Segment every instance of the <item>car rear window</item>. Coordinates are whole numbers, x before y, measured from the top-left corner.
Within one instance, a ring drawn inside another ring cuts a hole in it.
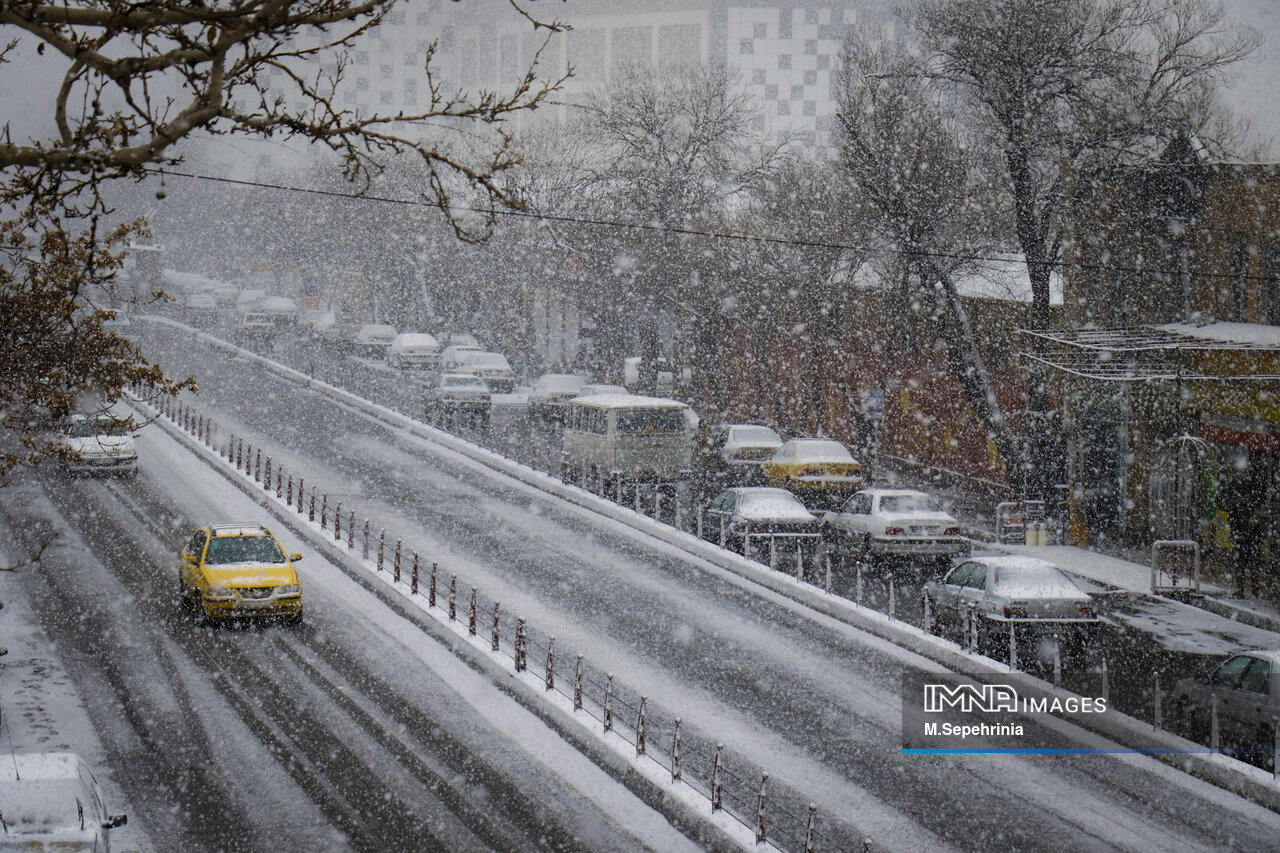
[[[206,564],[226,564],[255,562],[260,563],[285,563],[285,555],[272,538],[265,536],[245,536],[216,538],[209,544],[205,560]]]
[[[938,502],[930,497],[922,495],[887,495],[881,497],[880,506],[881,511],[887,513],[906,513],[943,512],[942,508]]]

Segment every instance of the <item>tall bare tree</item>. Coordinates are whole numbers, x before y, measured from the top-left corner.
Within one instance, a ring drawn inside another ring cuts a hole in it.
[[[48,134],[26,139],[7,123],[0,132],[0,202],[12,220],[0,230],[0,253],[8,260],[0,277],[0,352],[24,356],[0,360],[0,404],[5,432],[25,442],[26,451],[0,456],[0,467],[39,456],[40,430],[66,407],[65,400],[92,389],[107,403],[117,399],[126,379],[172,392],[176,387],[133,346],[101,326],[110,313],[102,310],[117,265],[103,254],[104,218],[109,212],[103,189],[114,179],[140,179],[158,166],[176,163],[178,142],[195,133],[284,138],[314,143],[337,153],[347,179],[364,182],[381,170],[383,158],[397,153],[416,157],[425,173],[421,196],[444,211],[458,236],[470,240],[485,237],[499,208],[522,203],[503,178],[519,162],[507,123],[514,115],[538,107],[565,79],[558,69],[544,75],[537,60],[506,92],[450,89],[436,72],[436,42],[421,56],[427,103],[423,108],[381,113],[341,107],[338,96],[348,83],[348,49],[384,22],[397,0],[300,0],[294,3],[271,0],[163,0],[142,4],[117,4],[88,0],[28,0],[0,5],[0,63],[36,65],[60,75],[60,84],[48,104]],[[94,369],[89,358],[69,358],[62,368],[35,356],[31,334],[39,327],[39,347],[83,354],[96,351],[119,370]],[[536,21],[517,0],[510,0],[512,11],[549,36],[563,25]],[[472,133],[446,136],[432,130],[441,123],[467,123]]]

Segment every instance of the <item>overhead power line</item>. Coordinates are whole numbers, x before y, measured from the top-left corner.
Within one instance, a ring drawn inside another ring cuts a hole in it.
[[[865,255],[888,254],[912,258],[928,258],[965,262],[1009,263],[1011,256],[905,249],[889,246],[873,246],[837,241],[747,234],[670,225],[561,215],[500,208],[485,210],[452,204],[453,210],[521,219],[714,239],[856,252]],[[442,208],[438,203],[421,199],[407,199],[288,185],[263,181],[238,179],[165,169],[154,169],[153,174],[219,183],[358,201],[366,201],[411,207]],[[1180,277],[1184,271],[1149,267],[1114,265],[1058,260],[1054,267],[1068,266],[1082,270]],[[1197,277],[1233,280],[1280,280],[1280,269],[1276,276],[1200,271],[1191,271]],[[1274,238],[1274,234],[1268,231],[1264,236]]]

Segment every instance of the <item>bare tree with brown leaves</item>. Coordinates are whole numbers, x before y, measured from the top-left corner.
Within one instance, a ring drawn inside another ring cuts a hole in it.
[[[21,139],[8,122],[0,130],[0,201],[11,220],[0,228],[0,424],[5,432],[0,469],[38,459],[51,446],[42,437],[50,420],[66,413],[86,390],[107,404],[119,398],[127,382],[171,392],[191,382],[173,382],[126,340],[103,328],[109,291],[119,267],[120,243],[145,227],[137,224],[107,236],[101,223],[110,212],[102,190],[112,179],[137,179],[179,160],[178,143],[195,133],[281,138],[318,144],[338,153],[346,179],[366,184],[390,156],[413,156],[424,166],[424,199],[444,212],[458,237],[475,241],[487,236],[499,208],[522,206],[504,175],[519,163],[507,122],[519,113],[537,108],[567,77],[559,68],[544,77],[536,55],[529,69],[505,91],[449,89],[434,67],[439,42],[432,42],[421,59],[427,105],[414,110],[379,113],[341,107],[337,96],[347,84],[347,49],[384,22],[398,0],[161,0],[144,4],[86,0],[16,0],[0,4],[0,64],[57,63],[62,79],[48,106],[47,136]],[[509,0],[513,13],[549,37],[566,27],[537,20],[516,0]],[[465,124],[468,134],[441,134]]]

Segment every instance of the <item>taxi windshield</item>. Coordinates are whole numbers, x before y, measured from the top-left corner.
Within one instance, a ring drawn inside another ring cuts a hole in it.
[[[262,563],[283,563],[287,560],[280,548],[272,538],[264,536],[233,537],[215,538],[209,544],[205,558],[205,564]]]

